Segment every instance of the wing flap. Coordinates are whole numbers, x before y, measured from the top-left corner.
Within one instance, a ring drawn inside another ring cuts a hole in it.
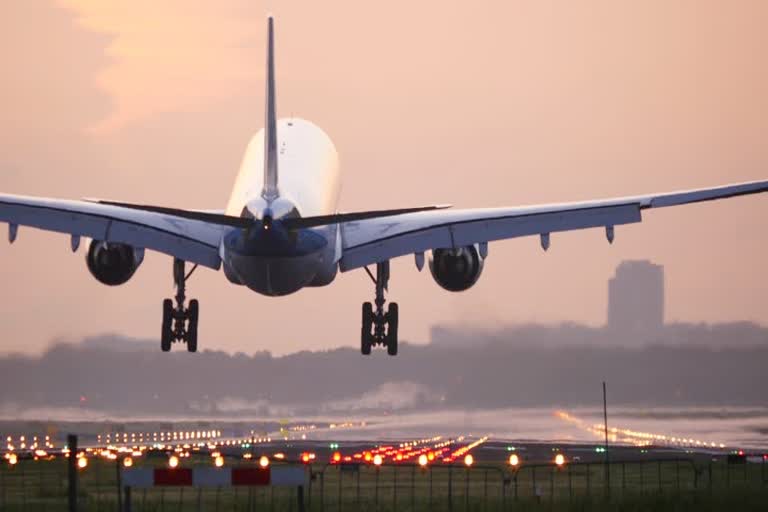
[[[463,210],[452,211],[442,223],[430,221],[412,224],[413,229],[408,229],[409,220],[407,215],[386,222],[382,220],[376,226],[359,223],[355,226],[350,224],[343,225],[344,241],[358,244],[345,246],[340,264],[341,270],[345,271],[411,253],[425,251],[436,248],[460,247],[478,243],[539,234],[641,222],[640,205],[635,203],[606,206],[600,206],[561,211],[552,211],[526,214],[513,210],[502,211],[487,210],[483,211]],[[392,225],[402,221],[398,227]],[[373,238],[367,242],[362,241],[367,238]]]
[[[736,197],[768,191],[768,181],[756,181],[695,190],[574,203],[506,208],[439,211],[430,211],[403,215],[395,218],[369,219],[342,224],[343,250],[339,268],[344,271],[401,256],[437,248],[455,247],[510,238],[597,227],[607,227],[642,221],[641,210]]]
[[[0,195],[0,221],[30,227],[102,240],[123,243],[160,252],[194,263],[217,269],[221,266],[217,245],[229,227],[157,213],[84,202],[4,195]]]

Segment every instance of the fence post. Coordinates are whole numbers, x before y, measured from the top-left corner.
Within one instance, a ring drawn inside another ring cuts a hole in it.
[[[569,496],[569,503],[572,502],[572,496],[573,492],[572,483],[572,474],[571,467],[567,467],[568,476]]]
[[[397,510],[397,465],[393,465],[392,467],[393,471],[393,510],[396,512]]]
[[[5,510],[6,506],[6,489],[5,487],[6,481],[4,464],[0,464],[0,510]]]
[[[469,495],[470,473],[470,468],[468,465],[466,468],[465,490],[465,511],[469,511]]]
[[[118,457],[116,460],[116,474],[117,496],[117,504],[118,512],[122,512],[124,510],[123,507],[122,486],[121,469],[122,457]]]
[[[411,510],[415,510],[415,482],[416,468],[416,464],[412,465],[411,482]]]
[[[376,466],[375,490],[375,506],[377,511],[378,511],[379,505],[379,484],[380,466]]]
[[[124,500],[124,507],[125,512],[132,512],[132,510],[131,487],[126,487],[125,489]]]
[[[69,434],[67,437],[67,446],[69,450],[68,469],[68,506],[69,512],[77,512],[77,459],[78,439],[76,435]]]
[[[518,499],[518,475],[517,470],[515,470],[514,479],[514,500],[517,501]]]
[[[658,492],[661,493],[662,491],[662,463],[660,459],[657,463],[658,481]]]
[[[590,463],[586,463],[586,492],[587,498],[588,500],[591,496],[591,486],[590,482],[591,482],[590,478],[591,474],[591,468]]]
[[[297,508],[298,512],[305,512],[304,501],[304,486],[300,485],[297,488]]]
[[[624,497],[626,490],[626,467],[625,462],[622,462],[622,498]]]
[[[448,470],[448,505],[449,511],[453,511],[452,494],[452,463],[449,463]]]
[[[679,464],[679,460],[675,460],[676,478],[676,488],[679,493],[680,490],[680,483]]]
[[[554,487],[555,471],[557,471],[553,468],[552,472],[550,474],[550,502],[552,502],[554,498]]]
[[[429,508],[431,511],[433,504],[433,474],[432,467],[430,466],[428,467],[429,475]]]
[[[342,483],[343,473],[341,469],[341,464],[340,466],[339,464],[337,474],[338,472],[338,508],[339,512],[341,512],[343,508],[342,499]]]
[[[536,480],[536,465],[532,466],[532,488],[534,499],[537,495]]]
[[[327,464],[323,469],[320,474],[320,508],[321,512],[325,511],[324,510],[325,499],[324,498],[324,481],[325,471],[327,468]],[[378,489],[378,479],[377,481],[377,491]]]

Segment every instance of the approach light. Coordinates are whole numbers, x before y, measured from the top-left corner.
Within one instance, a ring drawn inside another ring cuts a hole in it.
[[[219,455],[214,458],[214,466],[218,468],[223,467],[224,463],[224,459],[223,456]]]
[[[509,463],[512,467],[516,467],[519,465],[520,461],[519,456],[516,454],[512,454],[509,458]]]
[[[426,467],[428,463],[428,458],[426,454],[421,454],[418,459],[418,464],[422,467]]]
[[[373,464],[376,466],[381,466],[383,462],[382,456],[380,454],[376,454],[373,458]]]
[[[133,461],[132,457],[125,457],[123,460],[123,466],[126,467],[132,467],[133,465]]]
[[[472,466],[474,459],[472,455],[471,454],[467,454],[464,459],[464,464],[468,467]]]
[[[269,458],[265,455],[264,455],[260,457],[259,462],[259,466],[262,468],[266,468],[268,467],[270,463]]]
[[[559,453],[558,453],[555,458],[555,463],[558,467],[562,467],[565,463],[565,458],[563,454]]]
[[[170,468],[174,468],[178,467],[179,463],[179,458],[174,455],[170,457],[168,461],[168,465]]]
[[[84,469],[87,467],[88,463],[88,459],[84,456],[79,458],[78,459],[77,464],[79,469]]]
[[[341,456],[340,452],[334,452],[332,456],[332,460],[335,464],[336,463],[340,462],[342,457]]]
[[[9,465],[13,466],[17,464],[18,462],[18,458],[16,454],[12,453],[7,457]]]

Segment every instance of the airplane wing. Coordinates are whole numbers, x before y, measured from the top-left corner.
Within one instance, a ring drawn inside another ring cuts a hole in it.
[[[218,223],[207,222],[203,220],[186,218],[170,214],[143,210],[87,201],[65,200],[0,194],[0,222],[8,223],[10,227],[9,237],[13,242],[18,226],[25,226],[105,241],[124,243],[139,248],[149,249],[187,261],[216,269],[220,268],[219,244],[222,238],[232,227]]]
[[[542,245],[548,246],[550,233],[598,227],[605,227],[608,240],[613,240],[613,226],[642,221],[642,210],[714,200],[768,191],[768,180],[670,193],[561,204],[500,208],[452,210],[437,210],[406,214],[395,217],[382,217],[342,223],[342,255],[339,269],[346,271],[405,255],[440,248],[455,248],[498,240],[534,235],[542,235]]]

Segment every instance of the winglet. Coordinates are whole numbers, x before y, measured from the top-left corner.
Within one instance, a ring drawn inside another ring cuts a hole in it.
[[[273,17],[269,15],[268,22],[266,90],[265,99],[264,156],[264,181],[262,193],[262,197],[268,201],[272,201],[279,196],[278,183],[278,166],[276,108],[274,61],[274,40]]]

